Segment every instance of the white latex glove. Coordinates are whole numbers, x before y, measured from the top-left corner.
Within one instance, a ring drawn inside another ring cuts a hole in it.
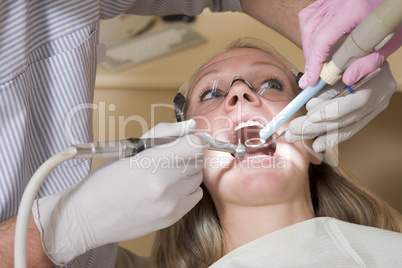
[[[198,203],[202,196],[200,185],[202,181],[203,155],[204,141],[198,136],[193,134],[189,135],[195,128],[194,120],[171,124],[167,123],[159,124],[146,135],[164,136],[187,135],[176,142],[146,150],[135,156],[122,160],[109,160],[94,170],[81,182],[74,186],[59,193],[36,200],[33,207],[33,213],[36,224],[41,233],[43,248],[52,261],[57,264],[65,264],[80,255],[91,249],[107,244],[132,239],[172,225]]]
[[[345,88],[344,84],[339,82],[334,86],[328,85],[322,89],[317,97],[312,99],[306,104],[307,114],[292,120],[285,135],[287,142],[293,142],[304,139],[311,139],[317,137],[313,143],[313,147],[314,151],[319,152],[326,150],[343,141],[348,139],[356,133],[367,124],[388,106],[390,99],[396,88],[396,83],[390,71],[388,63],[386,62],[381,66],[382,71],[375,77],[361,86],[352,94],[342,97],[332,99]]]
[[[305,73],[298,83],[301,88],[305,88],[309,85],[313,85],[317,83],[323,65],[330,53],[330,49],[339,39],[348,34],[366,18],[383,0],[318,0],[299,13],[299,27],[300,25],[303,52],[306,60],[305,69]],[[347,85],[353,85],[363,77],[377,69],[392,53],[399,49],[402,43],[402,26],[386,45],[379,50],[357,60],[350,65],[345,71],[343,75],[343,82]]]

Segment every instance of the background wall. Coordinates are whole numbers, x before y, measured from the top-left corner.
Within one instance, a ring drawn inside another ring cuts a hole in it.
[[[174,122],[173,112],[169,107],[155,107],[155,104],[170,105],[181,83],[206,59],[220,51],[231,41],[240,36],[251,36],[263,39],[269,42],[283,55],[289,59],[302,70],[304,69],[304,59],[301,50],[279,35],[243,14],[228,13],[220,14],[212,14],[208,11],[197,17],[197,21],[190,26],[208,38],[207,43],[116,73],[111,72],[99,64],[94,103],[98,106],[94,110],[94,140],[110,140],[128,137],[137,137],[159,122]],[[395,93],[391,100],[390,106],[367,126],[349,140],[339,146],[340,155],[345,161],[348,168],[356,175],[357,179],[395,208],[402,213],[402,126],[401,122],[402,114],[402,93]],[[140,255],[148,255],[152,244],[153,234],[138,239],[121,243],[121,245],[130,249]],[[402,51],[400,50],[390,58],[391,69],[398,83],[398,90],[402,92]],[[103,160],[94,160],[93,167],[97,166]]]

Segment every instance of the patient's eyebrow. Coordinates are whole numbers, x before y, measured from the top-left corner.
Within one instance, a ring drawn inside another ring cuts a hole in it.
[[[281,70],[282,71],[284,71],[282,67],[281,69],[281,66],[277,64],[272,62],[262,61],[257,61],[251,64],[252,66],[267,65],[273,66]]]
[[[193,83],[193,86],[199,82],[197,81],[200,81],[203,77],[213,74],[219,73],[220,71],[221,70],[215,68],[208,71],[209,72],[204,73],[200,76],[196,77],[196,78]]]

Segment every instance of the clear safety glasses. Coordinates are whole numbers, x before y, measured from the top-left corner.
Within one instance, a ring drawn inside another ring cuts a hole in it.
[[[259,83],[257,88],[254,88],[251,83],[241,76],[237,74],[227,86],[221,79],[212,80],[210,87],[206,88],[200,95],[200,99],[198,107],[196,114],[203,114],[208,113],[212,111],[221,105],[221,104],[229,94],[231,88],[238,82],[244,83],[251,91],[251,93],[270,101],[284,101],[293,99],[295,96],[289,92],[283,90],[281,82],[273,78],[266,79]]]
[[[175,101],[176,117],[179,121],[184,120],[185,114],[188,113],[192,116],[206,114],[214,110],[221,105],[230,94],[230,90],[241,83],[247,87],[246,93],[274,102],[281,101],[291,101],[297,94],[293,87],[297,85],[295,75],[289,71],[280,69],[278,66],[272,63],[272,57],[268,57],[252,55],[242,55],[228,58],[214,62],[206,66],[201,69],[189,79],[183,87],[188,87],[184,90],[188,93],[186,99],[181,92],[175,96]],[[290,85],[289,79],[295,80],[294,85]],[[234,64],[240,64],[240,68],[236,68]],[[243,75],[233,74],[237,71]]]

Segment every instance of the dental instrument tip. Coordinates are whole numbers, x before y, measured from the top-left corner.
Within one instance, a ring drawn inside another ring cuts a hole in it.
[[[245,142],[245,146],[247,146],[247,151],[251,152],[259,149],[268,147],[275,142],[276,142],[276,140],[285,135],[288,129],[283,130],[278,136],[267,142],[264,140],[260,138],[255,138],[249,139]]]
[[[239,142],[236,149],[234,153],[234,157],[240,160],[243,160],[245,158],[246,154],[247,154],[245,145],[243,145],[243,144]]]

